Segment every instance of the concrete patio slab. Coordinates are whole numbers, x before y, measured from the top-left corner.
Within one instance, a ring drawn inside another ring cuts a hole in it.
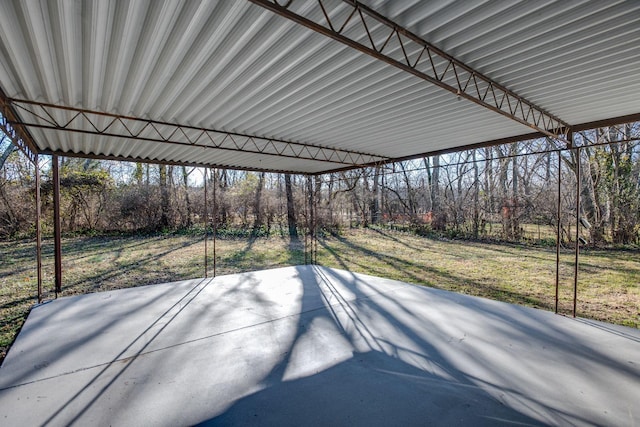
[[[640,331],[587,320],[566,318],[552,313],[340,270],[314,266],[299,266],[62,298],[34,308],[0,370],[0,425],[299,425],[639,425],[640,418]]]

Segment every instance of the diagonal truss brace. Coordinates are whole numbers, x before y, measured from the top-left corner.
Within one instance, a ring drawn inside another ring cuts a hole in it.
[[[20,128],[34,128],[78,133],[123,139],[162,143],[187,147],[196,147],[229,151],[244,152],[356,166],[369,163],[387,161],[386,157],[355,151],[327,147],[204,128],[114,114],[25,100],[9,99],[8,102],[13,109],[20,112],[21,119],[14,115],[8,125]]]
[[[0,89],[0,131],[10,138],[12,142],[29,160],[32,164],[37,164],[37,147],[33,141],[30,134],[21,126],[18,123],[16,114],[4,92]]]
[[[302,3],[291,0],[248,0],[269,10],[362,52],[401,69],[488,109],[507,117],[551,137],[567,142],[566,136],[569,132],[569,125],[548,112],[461,62],[433,45],[370,8],[354,0],[344,0],[340,2],[324,0],[317,0],[322,13],[312,8],[293,8]]]

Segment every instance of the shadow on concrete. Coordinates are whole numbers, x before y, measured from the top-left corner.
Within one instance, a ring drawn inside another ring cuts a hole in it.
[[[229,409],[213,419],[203,422],[199,426],[254,425],[283,426],[351,426],[355,425],[364,426],[458,425],[491,426],[498,424],[537,425],[541,423],[508,407],[502,405],[480,388],[456,383],[428,373],[378,350],[362,353],[354,353],[351,358],[316,374],[298,379],[268,383],[263,390],[240,399]]]
[[[420,317],[388,293],[381,293],[370,287],[360,276],[353,274],[347,281],[343,274],[332,274],[334,270],[315,267],[298,267],[304,291],[296,333],[282,358],[260,382],[260,391],[241,398],[221,414],[199,424],[203,426],[236,425],[296,426],[301,425],[356,425],[367,426],[390,425],[545,425],[548,419],[584,422],[578,414],[567,414],[547,406],[542,420],[533,418],[508,405],[494,395],[487,393],[486,389],[500,389],[499,385],[487,384],[465,373],[420,332],[416,331],[414,321]],[[347,340],[352,353],[346,360],[328,364],[313,374],[293,379],[286,379],[288,369],[298,363],[294,359],[296,348],[312,331],[319,318],[330,322],[332,331],[318,332],[324,335],[336,333]],[[438,341],[448,338],[441,325],[424,321],[422,325]],[[398,346],[393,338],[382,336],[379,331],[382,326],[405,338],[405,346]],[[516,390],[509,390],[521,400],[534,400]],[[314,296],[318,294],[324,304],[319,307]],[[343,285],[354,298],[345,298]],[[500,322],[512,323],[512,319],[504,319],[500,313]],[[407,356],[414,364],[406,363],[400,355]],[[313,269],[314,274],[308,274],[307,268]],[[382,299],[386,304],[380,304],[376,299]],[[535,407],[545,407],[537,401]]]
[[[0,401],[0,416],[19,412],[10,396],[21,388],[34,391],[36,383],[52,388],[55,381],[74,385],[74,393],[46,403],[50,409],[36,424],[84,424],[90,420],[109,424],[150,422],[151,413],[157,425],[364,425],[478,425],[617,424],[626,415],[621,411],[640,382],[637,366],[625,361],[640,342],[639,336],[627,329],[574,320],[523,307],[323,267],[299,266],[185,283],[180,295],[134,328],[103,363],[90,363],[52,377],[33,378],[30,368],[1,389],[5,404]],[[93,303],[80,311],[83,317],[73,320],[93,325],[67,342],[53,342],[42,360],[93,348],[114,323],[122,323],[137,310],[150,309],[167,296],[163,291],[145,299],[140,289],[138,301],[97,322],[90,307],[118,310],[93,294]],[[47,327],[46,322],[62,322],[75,312],[72,299],[56,301],[60,308],[50,316],[36,317],[26,333]],[[133,387],[126,383],[131,378],[146,378],[146,383]],[[39,352],[38,347],[21,347],[24,352]],[[612,340],[608,346],[602,344],[602,337]],[[638,410],[628,406],[632,417]]]
[[[112,386],[128,368],[154,341],[172,322],[206,287],[212,279],[201,279],[179,299],[175,303],[159,316],[134,338],[129,342],[122,343],[122,349],[111,361],[94,366],[83,366],[82,370],[99,368],[98,372],[76,393],[45,420],[44,425],[52,423],[70,405],[76,401],[81,400],[83,395],[90,390],[93,396],[74,417],[70,420],[69,424],[73,424],[81,418],[83,414],[99,401],[104,392]],[[45,359],[55,359],[59,354],[72,353],[75,347],[87,345],[88,341],[97,339],[115,323],[121,321],[120,318],[104,324],[98,329],[91,330],[85,337],[81,337],[73,342],[65,343],[55,348],[55,353],[48,358],[45,354]],[[163,298],[164,294],[160,294],[146,304],[151,304]],[[24,379],[17,377],[14,381],[18,383]],[[32,325],[36,327],[43,319]],[[138,342],[142,343],[139,348],[135,347]],[[82,322],[81,317],[77,322]],[[150,337],[146,334],[153,333]],[[123,313],[125,318],[127,313]]]

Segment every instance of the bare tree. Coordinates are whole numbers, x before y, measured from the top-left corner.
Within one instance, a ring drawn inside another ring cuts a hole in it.
[[[161,209],[159,227],[162,228],[168,228],[170,224],[170,215],[169,211],[170,205],[170,201],[167,174],[167,165],[159,165],[159,183],[161,196],[160,211]]]
[[[254,221],[252,233],[253,235],[257,235],[264,224],[264,218],[262,210],[262,195],[264,187],[265,181],[265,172],[260,172],[258,179],[258,183],[255,191],[255,195],[253,207],[254,217]]]
[[[442,206],[440,186],[440,156],[433,156],[433,169],[431,175],[430,185],[431,195],[432,216],[433,220],[432,224],[434,229],[441,231],[445,230],[447,225],[447,218]]]
[[[183,221],[183,227],[190,227],[192,224],[192,210],[190,198],[189,193],[189,185],[188,181],[189,179],[189,175],[193,172],[193,168],[188,171],[186,167],[182,165],[181,171],[182,179],[184,187],[184,192],[186,207],[186,221]]]
[[[480,222],[479,219],[479,172],[477,156],[477,151],[475,148],[472,152],[472,159],[474,176],[473,187],[473,236],[476,240],[479,235]]]
[[[293,191],[290,174],[284,174],[285,183],[285,187],[287,206],[287,219],[289,234],[290,238],[294,239],[298,239],[297,225],[295,211],[295,207],[293,195]]]

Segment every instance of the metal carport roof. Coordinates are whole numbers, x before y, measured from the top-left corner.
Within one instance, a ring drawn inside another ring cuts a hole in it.
[[[613,123],[640,119],[640,1],[472,1],[368,0],[360,3],[340,0],[248,1],[15,1],[0,2],[0,80],[4,128],[18,131],[27,149],[42,153],[313,174],[500,141],[523,139],[546,134],[562,139],[585,122]]]

